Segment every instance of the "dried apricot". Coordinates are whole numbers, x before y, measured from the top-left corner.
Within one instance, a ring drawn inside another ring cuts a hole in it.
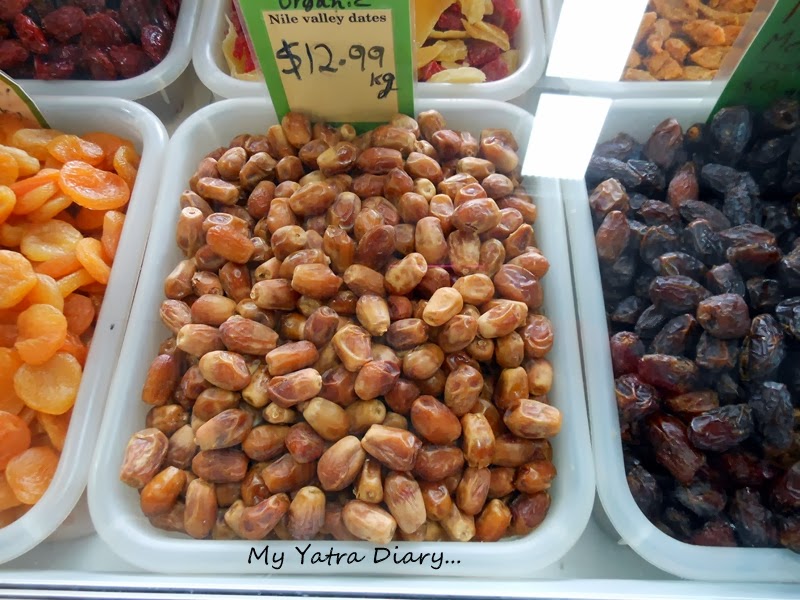
[[[7,526],[20,518],[31,508],[29,505],[21,504],[19,506],[2,511],[0,511],[0,528]]]
[[[65,297],[79,289],[94,282],[95,280],[87,270],[81,267],[80,269],[57,280],[57,284],[62,294]]]
[[[108,283],[111,267],[104,261],[104,251],[101,241],[94,238],[87,237],[82,239],[77,245],[75,250],[77,258],[86,271],[92,276],[94,280],[104,285]]]
[[[83,207],[79,209],[75,219],[75,223],[78,229],[84,232],[96,231],[102,229],[105,215],[107,211],[99,210],[94,210]]]
[[[0,350],[0,390],[4,390],[0,395],[0,411],[4,411],[16,415],[22,410],[23,406],[22,400],[15,393],[13,387],[13,379],[16,372],[23,363],[17,352],[12,348],[1,347]]]
[[[82,367],[85,365],[86,358],[88,354],[88,349],[79,336],[69,331],[68,331],[63,345],[59,348],[59,352],[65,352],[76,358]]]
[[[0,308],[11,308],[21,301],[33,288],[38,281],[29,260],[18,252],[7,250],[0,250]]]
[[[50,414],[62,414],[73,406],[80,384],[82,369],[77,359],[68,353],[58,352],[42,365],[35,365],[23,364],[17,371],[14,377],[14,390],[28,407],[39,412],[44,412]]]
[[[41,223],[58,216],[66,209],[72,205],[72,199],[60,192],[58,192],[44,203],[41,207],[30,213],[27,216],[28,221],[32,223]],[[59,218],[63,221],[68,222],[65,215]]]
[[[7,481],[4,473],[0,472],[0,514],[11,508],[13,508],[20,505],[21,503],[12,490]],[[0,526],[2,526],[1,522]]]
[[[113,160],[118,149],[122,146],[128,146],[133,149],[133,144],[129,141],[112,134],[104,132],[90,132],[80,136],[85,140],[101,147],[105,156],[99,166],[105,170],[110,170],[114,169]]]
[[[47,149],[51,156],[63,163],[71,161],[82,161],[93,166],[100,164],[104,156],[103,149],[99,146],[91,142],[86,141],[75,135],[66,134],[56,137],[47,144]]]
[[[90,298],[84,295],[74,293],[67,296],[64,300],[63,312],[66,318],[69,331],[79,336],[83,334],[90,326],[94,320],[96,312],[93,303]]]
[[[16,196],[8,186],[4,185],[0,185],[0,223],[3,223],[12,213],[16,204]]]
[[[17,162],[12,155],[6,152],[0,152],[0,184],[5,185],[13,184],[19,176],[19,168]]]
[[[11,348],[16,340],[17,334],[17,329],[16,325],[10,324],[0,324],[0,347],[7,348]]]
[[[65,342],[67,333],[67,320],[60,310],[48,304],[35,304],[20,314],[17,323],[19,337],[15,345],[21,359],[29,365],[43,365],[52,358]]]
[[[65,439],[67,434],[72,411],[71,409],[62,415],[52,415],[45,413],[37,413],[37,418],[54,448],[59,451],[63,450]]]
[[[78,205],[97,210],[104,210],[120,208],[130,200],[130,188],[123,178],[116,174],[101,170],[81,161],[71,161],[64,164],[59,175],[59,184],[62,190]]]
[[[59,192],[56,182],[48,182],[40,185],[21,195],[18,194],[13,214],[22,215],[28,214],[37,210],[43,206],[49,199]]]
[[[0,444],[0,470],[5,469],[11,459],[28,449],[31,443],[31,432],[27,424],[19,417],[8,412],[0,411],[0,440],[2,440],[2,444]]]
[[[138,169],[140,162],[140,157],[132,147],[123,145],[116,152],[113,159],[113,167],[117,174],[132,188],[137,175]]]
[[[17,163],[20,177],[29,177],[37,173],[41,168],[40,161],[23,150],[10,146],[0,145],[0,151],[8,153],[14,158]]]
[[[43,169],[35,175],[21,180],[14,183],[9,186],[16,195],[18,197],[22,196],[42,185],[58,181],[58,170],[54,169]]]
[[[52,129],[33,129],[26,128],[17,130],[10,138],[9,144],[23,150],[40,161],[46,160],[50,155],[47,146],[52,140],[64,134],[63,132]]]
[[[59,456],[54,450],[48,447],[34,447],[26,450],[9,461],[6,471],[6,477],[9,485],[18,499],[25,504],[35,504],[44,494],[49,486],[56,471]]]
[[[37,127],[38,125],[34,120],[23,116],[14,112],[4,112],[0,114],[0,140],[3,140],[3,143],[10,142],[13,136],[18,130],[28,128]]]
[[[0,225],[0,246],[11,248],[19,246],[27,228],[27,223],[16,221],[12,222],[10,218],[8,221]]]
[[[38,273],[51,276],[55,279],[59,279],[82,268],[81,264],[77,259],[74,252],[67,254],[44,261],[35,265],[34,270]]]
[[[119,244],[125,220],[125,215],[121,212],[110,210],[105,213],[101,240],[106,256],[113,261]]]
[[[54,306],[57,310],[62,311],[64,306],[64,299],[60,292],[56,280],[52,277],[44,274],[36,273],[37,282],[33,289],[26,295],[23,301],[26,307],[38,304],[44,304]]]
[[[27,227],[19,244],[21,252],[31,261],[40,262],[74,252],[77,244],[83,237],[79,230],[66,222],[54,219],[43,223],[32,224]]]

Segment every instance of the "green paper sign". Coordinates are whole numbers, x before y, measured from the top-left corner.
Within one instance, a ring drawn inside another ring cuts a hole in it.
[[[414,114],[413,86],[414,82],[410,0],[238,0],[238,9],[242,22],[247,29],[254,53],[260,64],[274,106],[279,118],[291,111],[307,113],[312,120],[368,127],[384,122],[397,113]]]
[[[775,100],[782,97],[792,97],[800,99],[800,0],[777,0],[775,6],[741,61],[724,90],[715,108],[714,114],[720,107],[741,104],[747,105],[757,110],[765,109]]]
[[[50,128],[45,118],[30,96],[10,77],[4,72],[0,70],[0,113],[11,113],[27,123],[32,127],[36,124],[44,128]]]

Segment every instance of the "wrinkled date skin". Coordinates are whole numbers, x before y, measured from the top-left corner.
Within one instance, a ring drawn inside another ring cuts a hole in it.
[[[661,531],[690,544],[720,547],[783,547],[800,553],[800,284],[800,101],[783,97],[759,114],[743,106],[722,107],[707,124],[697,124],[684,131],[676,119],[664,119],[645,140],[622,133],[598,145],[585,173],[608,325],[615,394],[629,488],[639,508]]]
[[[240,134],[202,159],[181,197],[175,241],[184,258],[168,277],[159,316],[171,335],[151,362],[141,396],[149,411],[142,430],[131,438],[120,475],[125,484],[141,492],[141,509],[155,527],[185,533],[199,539],[362,540],[377,543],[495,541],[532,532],[548,517],[551,487],[560,490],[551,437],[563,435],[558,363],[549,359],[562,334],[546,300],[549,270],[565,268],[548,260],[536,241],[537,206],[522,184],[518,143],[507,129],[485,129],[478,135],[448,130],[444,114],[426,110],[417,119],[397,114],[387,124],[359,135],[351,125],[313,124],[305,114],[290,112],[261,134]],[[657,408],[658,393],[644,382],[622,389],[632,419],[640,420]],[[116,0],[126,21],[146,29],[136,9],[155,0]],[[634,343],[623,362],[633,374],[645,345]],[[652,176],[654,163],[634,164],[641,178]],[[624,239],[615,250],[631,255]],[[620,190],[607,185],[611,197]]]

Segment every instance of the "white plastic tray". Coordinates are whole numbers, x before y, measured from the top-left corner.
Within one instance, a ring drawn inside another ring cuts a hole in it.
[[[212,105],[191,116],[176,132],[170,144],[151,238],[119,363],[123,365],[115,375],[90,477],[89,492],[90,511],[100,535],[125,560],[152,571],[178,573],[264,573],[266,566],[247,565],[250,547],[263,548],[265,544],[240,541],[195,541],[183,536],[174,536],[153,528],[141,514],[137,493],[119,482],[118,474],[126,441],[132,433],[143,428],[146,406],[138,400],[147,369],[165,333],[157,312],[163,297],[163,281],[181,255],[173,240],[178,213],[177,199],[204,154],[243,132],[263,131],[277,120],[266,100],[238,99]],[[554,460],[559,473],[551,490],[552,504],[547,519],[535,532],[521,539],[493,544],[423,543],[400,543],[404,551],[445,553],[450,574],[493,577],[525,576],[560,559],[580,537],[591,512],[594,484],[583,390],[575,369],[578,352],[565,227],[557,181],[542,181],[534,192],[538,200],[537,241],[552,265],[544,281],[545,309],[557,332],[550,358],[557,376],[549,399],[565,414],[563,431],[553,440]],[[531,117],[521,109],[504,103],[470,100],[420,102],[419,110],[439,109],[452,127],[478,133],[482,127],[506,127],[515,133],[524,155],[531,129]],[[393,565],[388,562],[335,566],[300,564],[295,542],[269,541],[270,551],[286,551],[286,563],[281,572],[309,574],[434,575],[428,565]],[[354,551],[372,557],[373,547],[364,543],[312,542],[312,551]]]
[[[546,44],[548,56],[552,47],[554,37],[557,29],[558,21],[562,5],[562,0],[542,0],[542,8],[544,25],[546,37]]]
[[[186,79],[180,77],[190,63],[195,30],[201,7],[201,0],[183,0],[177,22],[172,44],[164,60],[145,73],[129,79],[109,81],[66,80],[62,81],[17,80],[27,93],[37,96],[47,95],[56,96],[110,96],[140,101],[159,114],[175,114],[181,110],[184,97],[186,93]]]
[[[581,181],[562,181],[575,280],[575,285],[595,462],[598,494],[606,514],[624,542],[645,559],[661,569],[684,578],[724,582],[800,582],[800,555],[785,549],[716,548],[689,545],[669,537],[653,525],[638,508],[629,489],[624,471],[621,441],[601,283],[591,217],[585,183]],[[684,128],[706,120],[713,106],[713,100],[619,100],[612,103],[600,140],[605,140],[620,132],[627,132],[641,141],[645,141],[657,124],[669,117],[675,117]]]
[[[541,3],[537,0],[517,0],[522,12],[522,20],[516,36],[517,46],[520,51],[520,66],[516,71],[501,81],[473,84],[416,83],[416,98],[478,98],[498,100],[511,100],[520,96],[536,84],[543,72],[546,60],[546,46]],[[263,97],[268,94],[264,81],[241,81],[231,76],[222,52],[221,43],[227,33],[227,25],[224,16],[230,12],[230,0],[207,0],[202,11],[193,56],[193,63],[199,79],[213,92],[215,99],[247,97]]]
[[[35,99],[51,126],[73,133],[102,130],[130,139],[141,153],[140,175],[133,189],[120,244],[96,327],[59,465],[48,491],[34,507],[16,522],[0,530],[0,564],[19,556],[49,536],[63,523],[78,502],[87,482],[89,465],[94,448],[109,385],[123,337],[149,230],[167,136],[165,128],[150,111],[130,101],[112,98],[43,98]],[[73,513],[60,536],[67,537],[84,534],[92,529],[85,510]]]

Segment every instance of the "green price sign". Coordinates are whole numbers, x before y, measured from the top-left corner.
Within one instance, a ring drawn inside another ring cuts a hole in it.
[[[307,113],[312,119],[336,123],[345,122],[368,126],[383,122],[396,113],[414,114],[413,82],[413,51],[410,0],[238,0],[238,10],[242,21],[247,29],[254,53],[258,60],[279,118],[291,111]]]
[[[718,102],[714,112],[722,107],[737,104],[745,104],[759,110],[767,107],[776,99],[782,97],[792,97],[800,99],[800,0],[777,0],[775,6],[731,77]]]
[[[0,113],[10,113],[21,119],[27,126],[34,127],[36,123],[40,127],[47,128],[49,126],[45,118],[30,96],[10,77],[4,72],[0,70]]]

